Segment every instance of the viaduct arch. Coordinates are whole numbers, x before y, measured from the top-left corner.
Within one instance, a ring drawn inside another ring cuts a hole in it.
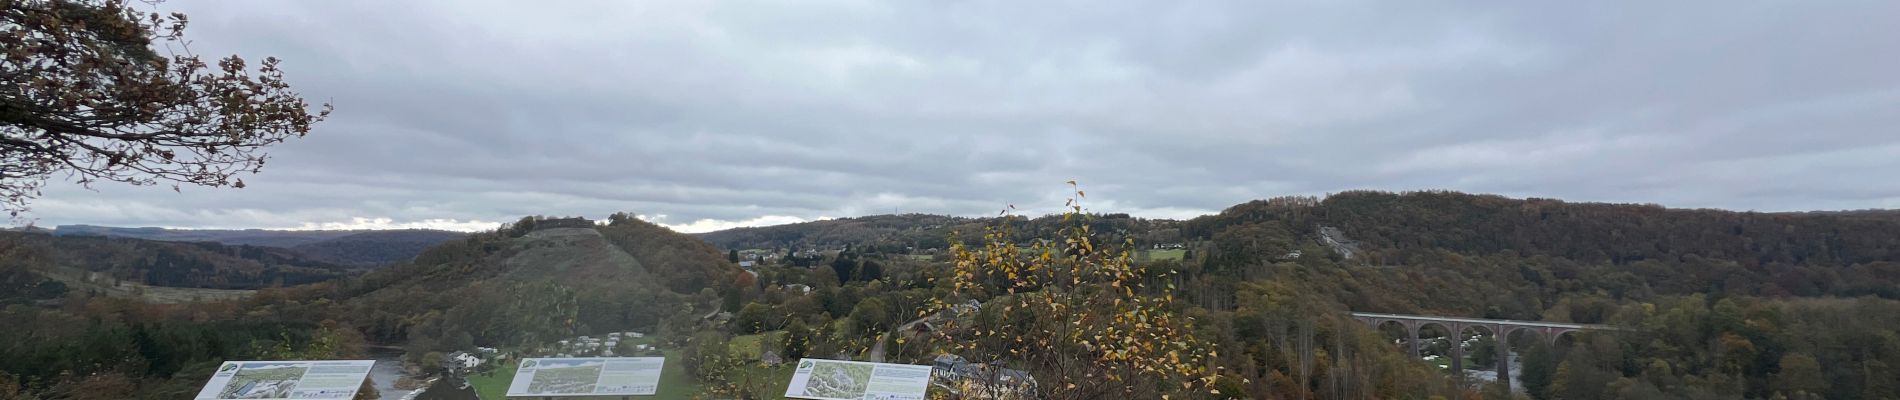
[[[1587,330],[1619,330],[1613,326],[1601,325],[1469,318],[1373,313],[1351,313],[1353,318],[1375,329],[1387,323],[1396,323],[1404,328],[1412,357],[1417,358],[1421,356],[1419,332],[1422,327],[1429,325],[1437,325],[1447,330],[1453,337],[1451,364],[1451,369],[1462,377],[1464,355],[1463,346],[1458,342],[1462,340],[1465,328],[1480,327],[1490,331],[1499,342],[1500,350],[1495,352],[1498,358],[1497,367],[1498,381],[1510,386],[1509,357],[1507,338],[1512,334],[1522,331],[1533,333],[1555,346],[1560,335]]]

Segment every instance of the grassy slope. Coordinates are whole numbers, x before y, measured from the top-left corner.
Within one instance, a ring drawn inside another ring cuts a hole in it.
[[[140,298],[149,302],[164,304],[171,304],[202,301],[216,301],[238,299],[250,296],[256,290],[193,288],[150,286],[132,282],[123,282],[118,285],[111,285],[111,278],[86,279],[88,272],[65,267],[54,267],[41,271],[43,276],[67,284],[72,291],[81,291],[94,290],[111,297],[128,298]],[[96,274],[101,277],[106,274]]]
[[[517,364],[513,362],[508,363],[498,366],[496,371],[490,376],[483,376],[478,374],[468,377],[467,380],[481,399],[505,399],[505,394],[508,386],[515,376]]]
[[[1137,259],[1143,261],[1157,261],[1180,260],[1184,257],[1185,249],[1168,249],[1166,250],[1141,250],[1137,252]]]

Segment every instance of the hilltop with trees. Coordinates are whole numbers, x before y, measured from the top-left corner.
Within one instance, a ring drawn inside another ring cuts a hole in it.
[[[715,247],[625,214],[615,214],[603,225],[549,225],[546,218],[528,217],[494,231],[479,233],[429,249],[411,261],[372,272],[358,279],[310,288],[309,296],[332,300],[339,305],[337,319],[351,323],[376,342],[405,344],[414,358],[430,352],[452,352],[477,346],[530,346],[578,334],[609,331],[654,330],[662,320],[686,310],[708,311],[717,304],[709,293],[711,286],[731,279],[739,270]]]

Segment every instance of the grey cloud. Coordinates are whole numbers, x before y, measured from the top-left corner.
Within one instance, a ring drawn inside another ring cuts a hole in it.
[[[275,148],[272,164],[243,191],[53,188],[34,215],[44,223],[278,227],[366,218],[504,221],[526,214],[593,215],[626,210],[675,223],[821,217],[893,212],[989,214],[1009,203],[1037,211],[1059,207],[1066,179],[1082,180],[1096,209],[1181,217],[1256,198],[1357,189],[1445,189],[1573,199],[1770,210],[1900,207],[1900,190],[1890,178],[1900,157],[1900,113],[1900,35],[1892,21],[1900,7],[1890,3],[1772,3],[1552,4],[1336,2],[792,2],[784,3],[242,2],[177,1],[162,6],[191,14],[198,53],[284,57],[294,85],[313,99],[333,99],[339,111],[310,137]]]

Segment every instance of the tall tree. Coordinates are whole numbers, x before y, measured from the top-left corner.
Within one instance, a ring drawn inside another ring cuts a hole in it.
[[[882,278],[883,274],[881,265],[874,261],[870,260],[865,260],[859,264],[857,276],[859,280],[866,281],[874,281]]]
[[[842,284],[850,281],[858,275],[855,273],[858,264],[854,260],[847,258],[841,256],[833,261],[830,265],[839,281]]]
[[[331,111],[327,103],[317,112],[284,81],[279,59],[267,57],[252,71],[245,60],[235,55],[219,59],[213,67],[191,52],[183,34],[188,21],[184,14],[161,15],[129,8],[124,0],[2,0],[0,8],[0,118],[0,205],[17,217],[53,175],[65,174],[84,186],[103,180],[141,186],[161,184],[243,188],[241,173],[260,171],[266,160],[264,148],[305,134]]]
[[[1133,261],[1131,240],[1118,250],[1098,245],[1079,202],[1084,193],[1074,190],[1058,237],[1033,241],[1029,247],[1019,247],[1006,226],[990,229],[979,247],[966,247],[960,239],[951,243],[955,262],[950,291],[941,292],[935,302],[937,311],[950,316],[935,333],[948,350],[976,362],[1023,366],[1036,380],[1034,397],[1052,399],[1155,398],[1212,392],[1217,377],[1206,361],[1217,356],[1212,343],[1197,338],[1191,319],[1174,313],[1173,288],[1146,287],[1146,282],[1166,282],[1168,271],[1151,270]],[[967,301],[981,302],[981,307],[969,308]]]

